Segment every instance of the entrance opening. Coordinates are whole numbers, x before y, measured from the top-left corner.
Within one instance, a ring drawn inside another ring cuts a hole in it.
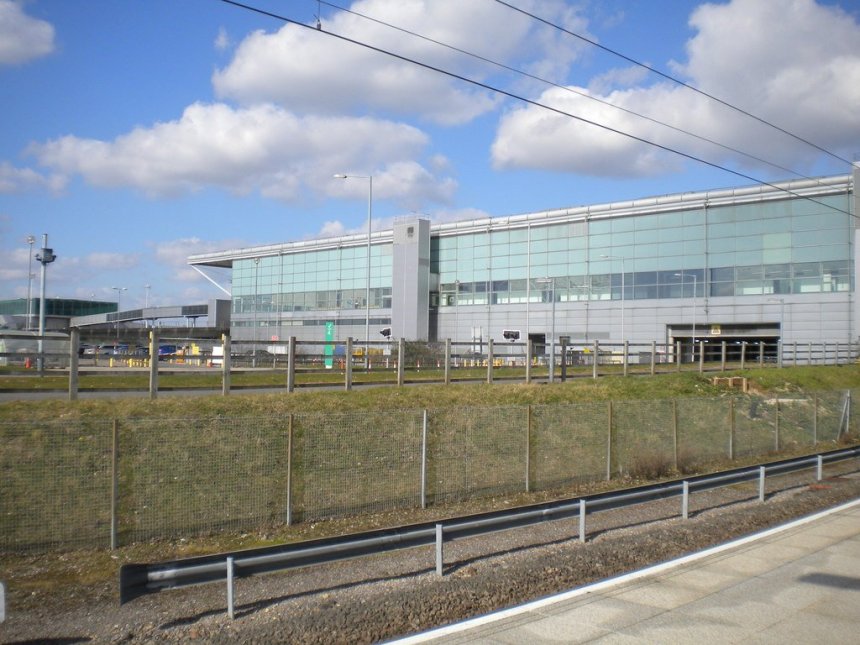
[[[756,323],[751,324],[718,325],[714,324],[697,325],[695,331],[691,325],[672,325],[667,327],[667,335],[674,348],[680,342],[682,362],[694,362],[700,359],[700,348],[704,353],[704,361],[709,362],[718,362],[722,360],[723,344],[725,344],[726,362],[739,362],[743,359],[747,362],[778,362],[780,328],[778,323]]]

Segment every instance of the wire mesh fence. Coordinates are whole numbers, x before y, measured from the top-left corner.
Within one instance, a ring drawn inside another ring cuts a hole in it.
[[[279,417],[89,420],[1,424],[0,550],[45,550],[86,546],[100,548],[144,539],[185,537],[229,529],[250,530],[288,523],[439,504],[475,497],[551,489],[622,476],[646,478],[725,464],[736,459],[848,440],[856,436],[857,420],[849,391],[775,397],[738,396],[703,399],[586,402],[551,405],[415,410],[371,410],[337,413],[297,413]]]

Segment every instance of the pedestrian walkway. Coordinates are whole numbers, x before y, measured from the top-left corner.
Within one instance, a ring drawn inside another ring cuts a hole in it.
[[[784,645],[790,643],[860,643],[860,499],[801,520],[670,562],[458,624],[403,639],[398,643],[471,644],[495,645],[500,644],[584,643],[615,644],[674,643],[731,643]]]

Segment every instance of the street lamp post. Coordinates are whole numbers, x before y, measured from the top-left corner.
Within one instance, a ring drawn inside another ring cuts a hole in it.
[[[556,298],[555,287],[555,278],[547,277],[536,281],[540,284],[547,284],[551,286],[551,296],[552,300],[551,311],[551,333],[550,344],[549,367],[549,372],[548,383],[554,383],[555,353],[555,302]]]
[[[25,241],[29,244],[28,278],[27,300],[26,328],[29,332],[32,328],[32,284],[33,274],[32,270],[33,248],[36,238],[32,235],[28,235]]]
[[[116,329],[116,333],[117,345],[119,344],[119,315],[121,307],[121,292],[128,289],[125,287],[120,287],[112,286],[111,289],[117,291],[117,310]],[[119,349],[117,346],[116,351]]]
[[[365,336],[365,349],[364,354],[365,370],[369,369],[369,334],[370,308],[371,244],[372,201],[373,185],[373,179],[372,175],[365,176],[359,175],[335,174],[334,178],[342,179],[357,178],[368,180],[368,197],[367,220],[367,256],[366,279],[366,305]]]
[[[784,337],[785,331],[784,327],[785,315],[785,298],[768,298],[769,302],[780,302],[780,334],[778,342],[778,367],[783,367],[783,355],[782,348],[784,344]]]
[[[625,263],[626,258],[622,256],[608,255],[605,254],[600,257],[607,259],[613,259],[620,260],[622,264],[621,293],[621,341],[623,345],[625,338],[625,276],[626,272]]]
[[[694,289],[693,290],[693,311],[692,334],[692,352],[691,354],[693,362],[695,361],[696,345],[696,336],[697,310],[696,306],[697,300],[697,275],[694,273],[689,275],[683,272],[679,273],[675,273],[674,276],[682,278],[682,286],[683,284],[683,280],[692,276]]]

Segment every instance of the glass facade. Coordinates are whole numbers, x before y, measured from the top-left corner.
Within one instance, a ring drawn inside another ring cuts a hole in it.
[[[232,283],[232,310],[234,314],[267,314],[291,312],[336,311],[358,310],[355,318],[364,321],[360,314],[367,308],[367,245],[301,252],[258,258],[236,260],[233,264]],[[392,248],[390,244],[371,246],[370,269],[370,309],[391,308]]]
[[[554,288],[556,301],[597,300],[622,300],[632,300],[678,298],[731,296],[851,291],[853,270],[850,241],[854,236],[847,194],[806,199],[793,198],[611,218],[434,237],[431,250],[431,271],[439,274],[440,289],[439,306],[513,304],[552,301]]]

